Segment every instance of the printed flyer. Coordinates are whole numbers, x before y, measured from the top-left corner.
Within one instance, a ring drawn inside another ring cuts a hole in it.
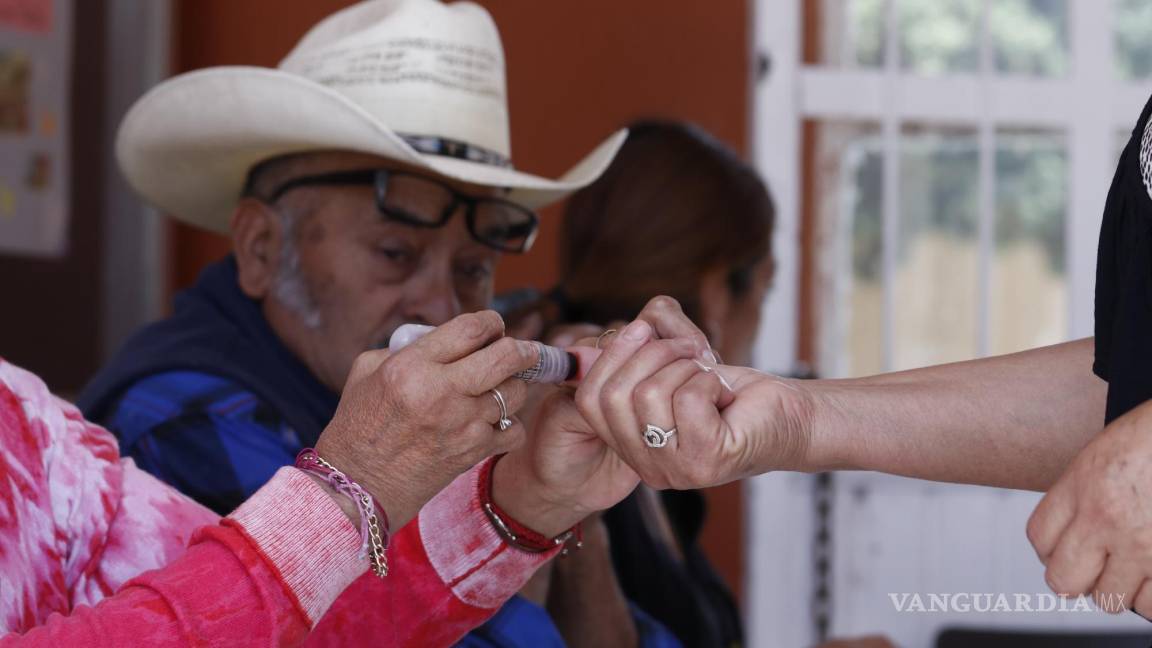
[[[66,254],[69,208],[69,112],[72,46],[71,14],[72,0],[0,0],[0,253],[45,257],[58,257]]]

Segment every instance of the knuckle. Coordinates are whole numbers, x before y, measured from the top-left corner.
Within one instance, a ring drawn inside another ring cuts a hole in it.
[[[604,389],[601,393],[601,403],[607,409],[619,409],[627,406],[631,404],[631,395],[630,391],[621,379],[614,377],[607,382]]]
[[[509,412],[517,412],[527,399],[528,391],[528,385],[520,381],[511,381],[508,384],[498,387],[504,397]]]
[[[482,448],[487,446],[494,435],[495,429],[492,425],[485,421],[474,417],[462,426],[462,434],[461,436],[469,450],[478,447]]]
[[[704,394],[702,386],[694,384],[690,384],[679,387],[672,397],[673,407],[677,409],[683,409],[691,407],[702,399]]]
[[[372,375],[372,369],[370,363],[364,358],[365,354],[360,354],[354,359],[350,368],[345,382],[347,386]]]
[[[1152,556],[1152,530],[1144,529],[1134,534],[1133,533],[1132,543],[1134,550],[1134,554],[1140,556]]]
[[[599,398],[596,392],[578,389],[574,397],[575,403],[578,411],[584,416],[590,416],[599,410]]]
[[[683,311],[678,301],[671,297],[666,295],[660,295],[651,299],[648,304],[648,308],[657,313],[668,313],[672,314]]]
[[[637,386],[635,392],[637,403],[648,403],[657,404],[665,399],[664,391],[661,385],[652,381],[644,381]]]
[[[352,374],[358,374],[364,371],[366,367],[370,365],[370,351],[366,352],[363,352],[357,355],[352,364]]]
[[[1055,568],[1049,567],[1045,573],[1045,580],[1050,589],[1055,593],[1059,594],[1074,595],[1079,592],[1074,592],[1063,571]]]
[[[425,397],[429,390],[418,388],[416,381],[406,380],[402,380],[391,383],[391,388],[398,398],[410,411],[419,412],[424,411],[423,404]]]
[[[1123,498],[1107,495],[1107,496],[1095,498],[1096,512],[1105,523],[1113,526],[1122,524],[1129,515],[1131,510],[1130,503]]]
[[[696,332],[692,334],[687,338],[695,349],[703,351],[711,348],[711,345],[707,337],[701,332],[697,330]]]
[[[380,373],[381,379],[387,386],[402,385],[408,381],[405,378],[408,372],[408,362],[405,358],[398,355],[390,358],[380,366]]]
[[[459,316],[454,320],[460,330],[460,335],[466,339],[474,339],[483,337],[488,332],[482,311],[477,313],[466,313]]]
[[[1040,547],[1038,545],[1040,539],[1041,525],[1042,524],[1038,514],[1034,512],[1028,520],[1025,528],[1026,536],[1030,544],[1039,552]]]
[[[493,351],[504,364],[513,365],[518,365],[522,363],[527,355],[519,342],[513,338],[509,337],[503,337],[492,344],[491,347]]]
[[[476,313],[484,334],[490,335],[495,334],[504,334],[505,326],[502,316],[494,310],[486,310]]]

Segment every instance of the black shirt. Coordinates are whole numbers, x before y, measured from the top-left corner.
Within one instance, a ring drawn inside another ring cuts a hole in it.
[[[1152,171],[1152,130],[1147,129],[1152,102],[1150,98],[1121,156],[1105,205],[1098,250],[1095,313],[1095,373],[1109,383],[1107,399],[1106,422],[1110,422],[1152,397],[1152,199],[1149,195],[1149,176]]]
[[[609,532],[612,558],[619,583],[627,598],[664,625],[688,648],[729,648],[742,645],[743,639],[739,610],[727,586],[711,566],[698,542],[706,514],[704,495],[696,491],[668,491],[660,492],[662,502],[683,554],[683,562],[646,526],[637,492],[604,513],[604,520]]]

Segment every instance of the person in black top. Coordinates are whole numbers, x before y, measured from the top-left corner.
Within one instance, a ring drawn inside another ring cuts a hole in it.
[[[1143,112],[1120,161],[1104,211],[1099,247],[1095,337],[1014,354],[859,379],[791,381],[733,365],[687,373],[678,358],[647,350],[649,344],[670,344],[685,339],[706,346],[700,330],[673,299],[657,298],[608,347],[576,391],[581,414],[655,488],[703,487],[773,470],[872,470],[934,480],[1049,491],[1028,522],[1027,535],[1047,568],[1046,581],[1058,594],[1093,594],[1100,608],[1118,613],[1128,609],[1152,617],[1152,495],[1152,183],[1152,131],[1148,130],[1152,101]],[[649,448],[636,427],[645,423],[679,430],[665,448]]]

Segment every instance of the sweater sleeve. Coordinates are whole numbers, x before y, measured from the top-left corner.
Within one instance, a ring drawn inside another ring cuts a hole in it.
[[[482,624],[525,584],[535,571],[559,552],[529,553],[510,546],[498,535],[481,508],[478,481],[484,462],[457,478],[420,510],[419,516],[396,534],[388,552],[393,568],[386,580],[364,575],[339,597],[308,640],[309,645],[330,646],[359,645],[372,639],[391,646],[450,646],[470,630]]]
[[[0,361],[0,574],[0,636],[0,646],[221,644],[293,645],[307,640],[324,645],[384,641],[392,645],[446,646],[492,615],[554,553],[524,553],[505,544],[483,514],[478,491],[479,466],[461,476],[424,507],[418,518],[397,533],[388,553],[393,569],[385,580],[366,573],[367,561],[359,557],[359,534],[333,499],[302,472],[286,467],[230,516],[219,522],[209,513],[120,458],[115,441],[105,430],[86,422],[73,407],[53,397],[36,377]],[[202,522],[188,548],[182,550],[190,529]]]
[[[56,614],[24,635],[0,639],[0,646],[123,645],[233,645],[237,644],[292,645],[300,643],[338,594],[366,569],[366,562],[357,558],[359,536],[336,503],[306,476],[287,467],[228,519],[197,531],[187,552],[165,568],[148,572],[129,581],[120,591],[93,607],[79,606],[67,616]]]
[[[232,516],[217,525],[217,517],[120,459],[114,439],[104,430],[85,421],[74,407],[52,396],[35,376],[0,360],[0,574],[0,636],[0,645],[98,645],[260,642],[267,644],[299,643],[339,593],[365,570],[366,562],[358,559],[359,535],[332,498],[298,470],[287,468]],[[209,522],[194,534],[192,528]]]

